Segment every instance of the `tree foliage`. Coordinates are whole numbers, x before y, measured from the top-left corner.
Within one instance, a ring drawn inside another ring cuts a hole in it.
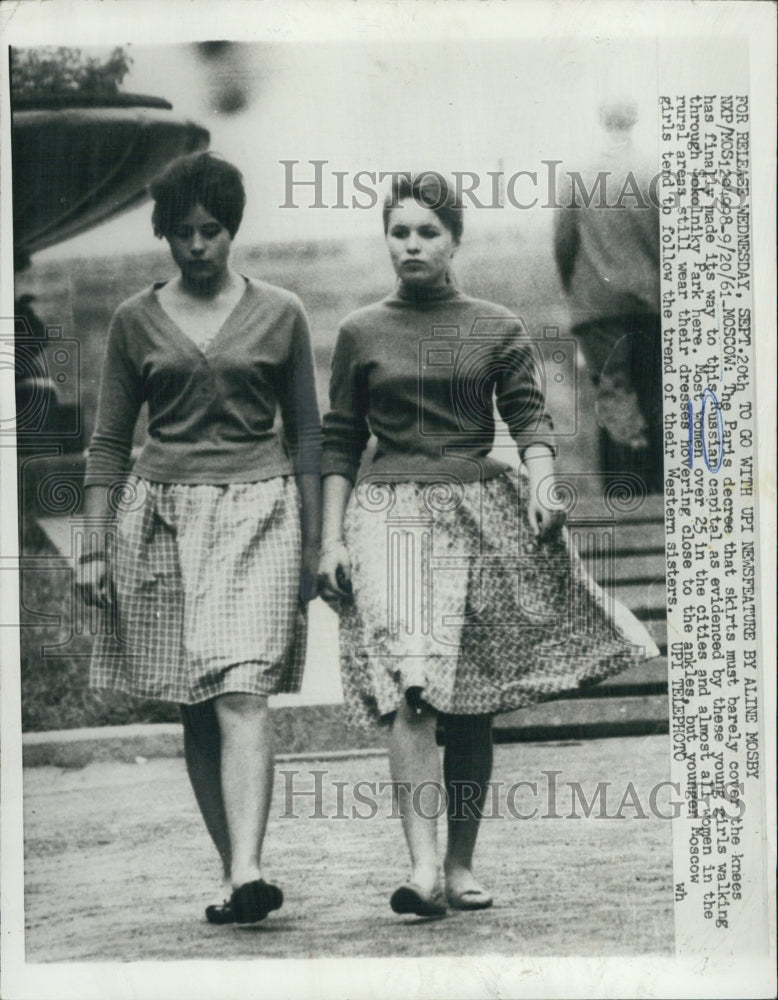
[[[108,57],[103,59],[85,55],[80,49],[58,46],[45,46],[35,48],[11,50],[11,87],[14,101],[37,99],[53,99],[69,96],[96,98],[106,98],[118,94],[120,86],[131,66],[132,60],[121,47],[115,48]]]

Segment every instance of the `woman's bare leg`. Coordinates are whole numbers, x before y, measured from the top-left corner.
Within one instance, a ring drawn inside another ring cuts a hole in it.
[[[184,748],[187,771],[203,820],[220,857],[224,882],[229,886],[230,876],[230,840],[221,787],[221,737],[213,699],[199,704],[180,706],[184,737]]]
[[[492,770],[493,750],[490,715],[446,715],[444,727],[445,735],[444,772],[448,803],[448,843],[444,866],[448,887],[456,893],[482,888],[472,873],[472,860],[484,803]]]
[[[397,802],[412,862],[412,880],[426,892],[431,892],[438,882],[439,865],[437,847],[437,818],[441,813],[442,779],[439,754],[436,742],[436,714],[426,706],[417,714],[403,701],[396,714],[392,726],[389,747],[389,755],[391,776],[396,785]],[[427,782],[424,788],[418,787]]]
[[[261,854],[271,799],[274,769],[272,732],[266,697],[246,694],[225,694],[214,699],[221,737],[221,785],[231,850],[230,880],[234,888],[260,878]]]

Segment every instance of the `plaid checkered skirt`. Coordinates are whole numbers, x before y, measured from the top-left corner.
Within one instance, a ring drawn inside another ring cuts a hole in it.
[[[353,600],[342,604],[340,614],[341,670],[347,714],[351,724],[365,725],[396,710],[407,687],[422,686],[424,699],[441,712],[459,714],[499,713],[517,709],[601,680],[659,652],[641,622],[590,578],[571,549],[567,529],[541,542],[530,531],[527,516],[528,486],[526,479],[511,470],[484,483],[451,481],[390,483],[362,481],[351,496],[344,523],[345,540],[352,560]]]
[[[307,618],[298,598],[300,563],[300,504],[294,477],[286,476],[259,482],[222,485],[155,484],[131,476],[117,514],[115,552],[112,559],[113,604],[105,613],[92,655],[90,686],[123,691],[141,697],[193,705],[229,691],[262,695],[300,690],[305,655]]]

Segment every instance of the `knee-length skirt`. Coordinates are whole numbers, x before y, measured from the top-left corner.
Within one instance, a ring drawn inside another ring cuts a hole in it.
[[[194,704],[231,691],[261,695],[300,690],[305,654],[307,616],[299,600],[300,541],[299,498],[293,476],[257,482],[221,485],[160,484],[131,476],[116,518],[115,544],[109,551],[114,600],[103,616],[90,667],[90,686],[125,691],[139,697]]]
[[[409,686],[423,687],[423,698],[438,711],[456,714],[490,714],[514,710],[599,681],[659,652],[647,631],[634,615],[593,581],[570,548],[566,528],[541,542],[531,533],[527,516],[528,486],[525,478],[512,470],[481,483],[361,483],[352,494],[344,521],[344,534],[352,565],[353,599],[340,605],[340,659],[347,715],[351,724],[366,725],[394,713]]]

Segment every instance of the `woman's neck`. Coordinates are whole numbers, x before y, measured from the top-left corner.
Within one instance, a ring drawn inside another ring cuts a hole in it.
[[[406,301],[425,302],[443,301],[455,297],[458,293],[458,289],[453,277],[449,276],[444,284],[430,286],[409,284],[400,279],[396,289],[398,297]]]
[[[242,279],[240,275],[230,267],[218,275],[198,281],[186,278],[181,273],[175,281],[174,288],[177,293],[185,297],[201,301],[215,300],[221,296],[228,295],[237,288]]]

